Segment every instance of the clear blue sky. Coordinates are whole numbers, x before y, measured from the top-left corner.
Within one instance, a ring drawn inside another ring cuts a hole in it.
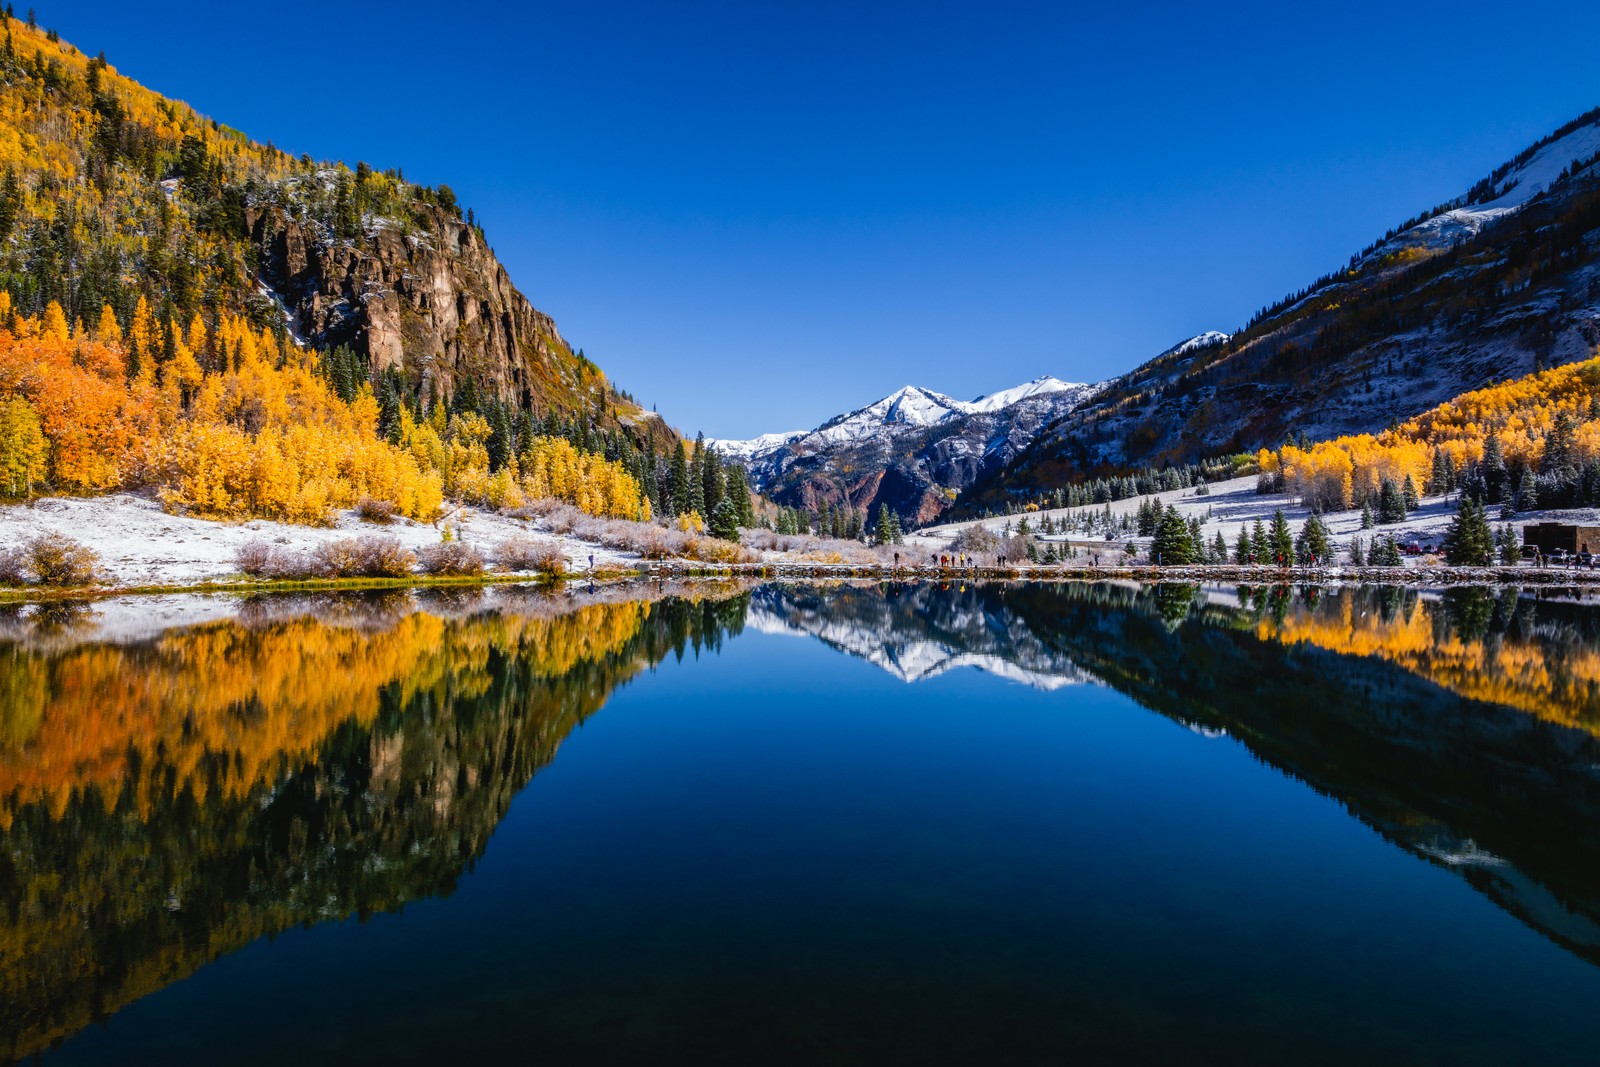
[[[172,1],[157,6],[87,1],[39,5],[39,21],[133,77],[226,123],[295,152],[401,168],[411,180],[449,183],[478,214],[517,285],[617,381],[687,431],[727,437],[808,426],[911,382],[966,398],[1047,373],[1074,380],[1106,378],[1205,328],[1234,329],[1257,308],[1335,266],[1395,222],[1458,193],[1535,138],[1600,102],[1600,3],[1434,4],[1095,5],[743,3],[727,4],[423,4],[400,0],[291,6]]]

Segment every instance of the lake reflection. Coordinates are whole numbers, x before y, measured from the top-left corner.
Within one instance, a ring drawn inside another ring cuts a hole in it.
[[[1580,1059],[1600,1031],[1586,1007],[1600,987],[1600,607],[1494,591],[1083,586],[720,586],[553,595],[518,591],[174,602],[171,627],[151,605],[9,610],[0,624],[0,1044],[17,1060],[64,1042],[44,1062],[417,1062],[450,1058],[628,1061],[680,1054],[704,1060],[1117,1060]]]

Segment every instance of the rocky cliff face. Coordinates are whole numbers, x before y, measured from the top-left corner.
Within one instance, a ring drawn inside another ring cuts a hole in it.
[[[262,282],[282,307],[291,331],[315,346],[345,344],[367,354],[375,373],[397,367],[426,397],[431,389],[448,396],[469,376],[477,388],[536,409],[570,409],[592,403],[605,386],[596,367],[574,354],[549,316],[535,309],[516,288],[478,230],[436,206],[421,207],[405,224],[383,218],[371,222],[359,238],[339,240],[313,222],[302,221],[271,204],[249,207],[245,224],[260,261]]]

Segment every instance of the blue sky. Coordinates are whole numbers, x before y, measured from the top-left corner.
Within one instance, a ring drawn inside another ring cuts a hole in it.
[[[1257,308],[1335,266],[1396,222],[1458,193],[1532,140],[1600,102],[1600,4],[1543,4],[1532,17],[1507,4],[1103,5],[1081,12],[1065,4],[424,4],[401,1],[266,7],[171,0],[159,7],[91,2],[38,6],[40,22],[137,79],[224,122],[293,152],[402,168],[410,180],[449,183],[478,214],[517,285],[618,382],[686,431],[728,437],[809,426],[912,381],[965,399],[1046,373],[1084,381],[1111,376],[1198,331],[1235,328]]]

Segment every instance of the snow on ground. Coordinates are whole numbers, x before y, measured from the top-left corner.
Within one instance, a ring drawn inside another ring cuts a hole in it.
[[[1175,507],[1184,518],[1200,517],[1207,542],[1221,531],[1231,551],[1241,530],[1259,521],[1268,525],[1280,507],[1296,533],[1311,511],[1287,493],[1257,494],[1255,475],[1210,484],[1208,495],[1198,495],[1190,488],[1154,494],[1154,499]],[[1342,547],[1357,535],[1367,544],[1376,536],[1392,536],[1402,543],[1414,541],[1438,547],[1458,508],[1456,495],[1444,496],[1426,496],[1405,521],[1362,531],[1360,509],[1325,513],[1321,516],[1336,544]],[[1008,521],[1015,527],[1018,516],[1001,516],[924,528],[907,535],[908,547],[930,553],[942,550],[961,529],[982,524],[999,533]],[[1528,522],[1553,521],[1593,523],[1600,512],[1586,509],[1520,512],[1513,523],[1518,526]],[[1056,519],[1089,511],[1105,512],[1103,505],[1043,510],[1027,515],[1035,531],[1046,516]],[[1134,515],[1146,497],[1137,496],[1110,503],[1113,516]],[[1087,544],[1104,535],[1087,536],[1076,530],[1069,537],[1074,544]],[[1500,525],[1498,506],[1488,508],[1491,523]],[[1151,539],[1134,537],[1135,543],[1145,549]],[[1063,541],[1068,538],[1058,535],[1045,540]]]
[[[412,550],[440,542],[443,526],[449,525],[458,538],[489,555],[498,543],[514,535],[561,544],[573,571],[587,570],[591,553],[598,567],[636,564],[638,555],[538,531],[533,523],[486,511],[464,510],[448,513],[436,526],[399,518],[384,526],[362,521],[351,511],[338,512],[334,527],[318,528],[258,520],[228,523],[165,513],[152,498],[123,493],[89,498],[42,498],[31,503],[0,507],[0,545],[13,546],[41,533],[60,532],[93,549],[111,580],[120,585],[191,584],[237,576],[234,555],[243,544],[257,539],[304,551],[327,541],[365,535],[392,536]]]
[[[1405,231],[1376,250],[1370,258],[1384,255],[1398,248],[1416,245],[1437,249],[1447,248],[1456,241],[1476,234],[1491,222],[1520,210],[1536,195],[1549,189],[1564,170],[1575,163],[1585,162],[1600,154],[1600,123],[1591,123],[1577,129],[1541,148],[1522,164],[1509,172],[1495,190],[1499,195],[1489,201],[1440,213]]]

